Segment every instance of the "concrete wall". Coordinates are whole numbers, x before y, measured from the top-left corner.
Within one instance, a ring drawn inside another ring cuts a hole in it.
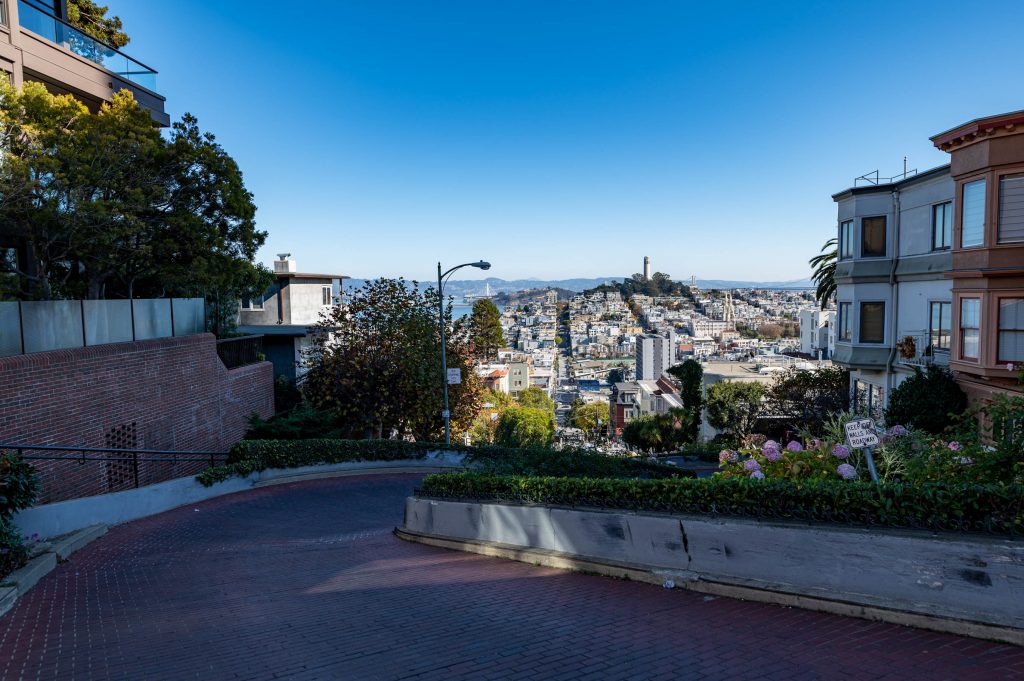
[[[0,358],[0,443],[225,452],[246,433],[248,417],[254,413],[264,417],[273,414],[273,368],[267,361],[228,371],[217,356],[215,339],[210,333],[190,336],[91,347]],[[121,490],[135,486],[131,463],[104,462],[34,461],[41,478],[40,504]],[[140,485],[196,473],[207,464],[200,462],[157,462],[140,464]]]
[[[1024,592],[1024,543],[981,537],[932,537],[927,534],[889,532],[688,516],[644,515],[621,512],[585,511],[545,507],[439,501],[412,497],[407,500],[404,529],[421,535],[543,550],[593,561],[629,566],[679,580],[705,580],[947,618],[955,618],[1024,630],[1024,612],[1019,595]]]
[[[318,279],[302,278],[300,279],[292,279],[286,289],[289,303],[289,316],[284,323],[315,325],[321,321],[321,314],[331,306],[323,306],[322,288],[332,286],[332,279]]]

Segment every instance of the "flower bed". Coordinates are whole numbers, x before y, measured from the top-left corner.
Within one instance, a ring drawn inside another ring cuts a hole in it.
[[[930,483],[909,485],[892,483],[880,485],[859,481],[819,480],[752,479],[745,477],[697,479],[635,480],[480,475],[476,473],[457,473],[427,476],[418,494],[429,497],[461,500],[543,504],[576,507],[737,516],[873,526],[996,533],[1018,537],[1024,534],[1024,486]]]

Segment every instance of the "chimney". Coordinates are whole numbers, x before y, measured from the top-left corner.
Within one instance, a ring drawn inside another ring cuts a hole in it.
[[[274,261],[274,272],[278,274],[292,273],[296,273],[296,265],[295,261],[290,259],[291,255],[290,253],[280,253],[277,260]]]

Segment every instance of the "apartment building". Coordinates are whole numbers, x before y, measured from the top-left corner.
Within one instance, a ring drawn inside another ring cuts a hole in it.
[[[954,188],[948,165],[914,175],[887,179],[858,179],[854,186],[832,196],[838,206],[837,317],[834,362],[850,369],[854,403],[860,412],[880,419],[891,391],[917,368],[932,363],[948,365],[950,356],[952,283],[944,276],[951,266],[951,240]]]
[[[956,371],[959,383],[973,400],[984,400],[997,393],[1021,394],[1022,388],[1007,365],[1024,363],[1024,110],[973,120],[930,138],[936,147],[950,153],[950,176],[954,186],[951,245],[951,268],[946,274],[952,285],[952,322],[950,366]]]
[[[243,299],[240,303],[238,330],[243,333],[264,335],[263,347],[268,359],[273,363],[275,376],[284,376],[291,381],[305,374],[304,357],[312,342],[311,334],[324,315],[341,303],[341,283],[348,276],[331,274],[310,274],[297,272],[296,261],[288,254],[280,254],[273,264],[276,281],[261,297],[249,299]]]
[[[799,312],[800,348],[801,353],[822,359],[831,359],[834,353],[836,336],[835,310],[806,309]]]
[[[636,339],[636,372],[637,380],[650,380],[657,381],[675,362],[675,353],[676,335],[674,330],[670,330],[663,335],[655,334],[647,334]]]
[[[623,427],[630,421],[638,417],[665,413],[674,408],[683,408],[682,400],[673,384],[665,378],[657,380],[639,380],[615,383],[612,387],[609,403],[609,419],[612,435],[621,436]]]
[[[950,153],[951,163],[919,174],[885,180],[871,177],[832,197],[838,203],[837,325],[835,362],[851,370],[852,390],[858,410],[879,418],[892,390],[917,368],[935,364],[951,367],[964,390],[976,402],[997,393],[1022,392],[1010,365],[1024,360],[1024,111],[976,119],[930,138],[937,147]]]

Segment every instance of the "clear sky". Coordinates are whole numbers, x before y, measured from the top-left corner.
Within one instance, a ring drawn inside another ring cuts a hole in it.
[[[1024,2],[974,10],[965,2],[705,2],[372,0],[277,2],[266,0],[108,0],[134,39],[124,51],[160,71],[158,86],[173,118],[191,111],[239,162],[259,206],[258,223],[271,234],[260,258],[269,263],[275,252],[293,252],[301,271],[327,271],[359,277],[398,276],[428,280],[438,259],[451,264],[484,258],[494,263],[490,275],[507,279],[623,276],[640,270],[643,256],[674,277],[780,280],[807,276],[807,261],[834,232],[836,210],[830,197],[865,172],[899,173],[906,154],[911,168],[925,169],[948,162],[927,137],[979,116],[1024,108],[1024,69],[1020,69]]]

